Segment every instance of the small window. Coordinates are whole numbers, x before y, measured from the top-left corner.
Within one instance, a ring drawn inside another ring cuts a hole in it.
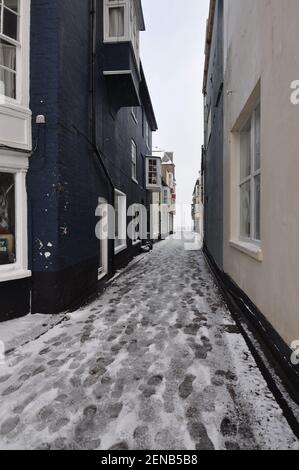
[[[146,183],[147,189],[152,189],[156,190],[161,188],[161,160],[157,158],[152,158],[150,157],[146,160],[147,164],[147,168]]]
[[[134,141],[132,139],[131,156],[131,175],[133,180],[136,181],[137,181],[137,147]]]
[[[126,195],[119,191],[115,191],[115,252],[117,253],[123,250],[127,247],[126,238],[126,216],[127,212]]]
[[[169,201],[169,193],[168,188],[164,188],[163,191],[163,204],[168,205]]]
[[[16,263],[16,235],[15,226],[16,222],[15,211],[15,175],[8,173],[0,173],[0,266]]]
[[[125,11],[124,7],[112,7],[110,8],[109,9],[109,37],[112,38],[120,38],[124,37],[125,33]]]
[[[240,237],[243,239],[249,239],[255,241],[261,241],[261,212],[260,210],[261,202],[261,120],[260,105],[258,105],[252,114],[250,118],[240,133],[240,182],[239,186],[240,190]]]
[[[20,46],[19,39],[19,29],[20,31],[19,22],[20,19],[19,14],[19,0],[0,0],[0,95],[3,95],[9,98],[16,99],[17,81],[17,51]]]

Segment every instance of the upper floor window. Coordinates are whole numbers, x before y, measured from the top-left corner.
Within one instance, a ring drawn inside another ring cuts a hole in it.
[[[136,6],[136,0],[104,0],[104,19],[105,41],[110,42],[130,41],[132,43],[138,65],[139,67],[139,38],[141,26],[140,27]]]
[[[240,237],[244,239],[250,239],[254,241],[261,241],[261,212],[260,208],[261,202],[261,117],[260,103],[255,109],[240,134],[240,224]]]
[[[0,0],[0,94],[13,99],[17,99],[17,58],[20,47],[20,0]]]
[[[166,187],[164,187],[163,190],[163,202],[161,202],[165,205],[168,205],[169,203],[169,189]]]
[[[161,190],[161,159],[153,157],[147,157],[146,160],[146,186],[148,190],[159,191]]]

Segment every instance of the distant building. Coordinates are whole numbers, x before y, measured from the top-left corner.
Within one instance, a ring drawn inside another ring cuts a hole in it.
[[[200,175],[196,182],[193,193],[192,202],[192,212],[193,228],[194,232],[195,232],[201,235],[203,234],[203,189],[201,173]]]
[[[160,159],[161,163],[162,190],[160,196],[160,232],[162,239],[174,233],[176,206],[176,182],[174,158],[174,152],[167,152],[159,150],[153,151],[153,155]]]

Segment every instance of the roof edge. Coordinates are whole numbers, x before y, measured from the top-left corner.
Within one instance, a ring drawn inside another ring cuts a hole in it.
[[[203,88],[203,94],[206,94],[207,79],[210,60],[211,45],[212,39],[216,7],[216,0],[210,0],[209,16],[207,22],[206,36],[205,47],[205,63],[204,67]]]

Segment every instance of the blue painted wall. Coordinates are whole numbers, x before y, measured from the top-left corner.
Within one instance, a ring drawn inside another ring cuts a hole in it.
[[[210,55],[210,61],[207,80],[205,116],[205,141],[204,164],[204,185],[205,189],[204,200],[205,205],[204,220],[205,242],[206,247],[219,267],[223,268],[223,0],[217,0]],[[208,137],[208,119],[209,109],[211,109],[212,129],[210,140]]]
[[[30,220],[29,226],[30,238],[30,266],[33,272],[33,312],[54,313],[78,305],[98,290],[97,276],[99,252],[99,242],[95,236],[96,217],[95,212],[99,196],[111,201],[111,188],[88,141],[91,137],[91,113],[90,16],[89,1],[75,0],[32,0],[31,35],[31,108],[33,112],[33,134],[35,150],[30,162],[28,185]],[[144,186],[145,163],[144,156],[150,153],[143,136],[143,109],[138,107],[138,125],[133,118],[130,108],[122,108],[116,114],[111,108],[108,97],[107,85],[103,72],[103,13],[102,2],[98,2],[97,63],[97,142],[114,185],[120,190],[127,194],[128,206],[134,202],[147,203],[147,193]],[[138,253],[129,241],[128,250],[115,258],[113,267],[113,244],[110,244],[110,270],[116,269]],[[131,138],[136,141],[138,152],[138,185],[131,180]],[[46,126],[37,126],[34,122],[36,114],[46,115]]]

